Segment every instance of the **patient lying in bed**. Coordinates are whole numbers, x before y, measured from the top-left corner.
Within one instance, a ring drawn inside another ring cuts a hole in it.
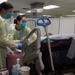
[[[63,35],[60,34],[58,35],[52,35],[48,38],[50,38],[50,42],[52,53],[54,65],[55,69],[63,69],[65,66],[65,68],[70,67],[75,67],[75,58],[71,59],[68,57],[67,58],[67,54],[68,52],[73,39],[75,39],[75,35],[73,34],[74,35],[71,34],[67,35],[69,34],[65,35],[67,34],[61,34]],[[46,37],[43,37],[45,38],[41,40],[41,48],[40,49],[42,53],[42,60],[44,64],[45,68],[44,71],[46,71],[51,70],[50,59],[48,49],[48,44],[47,43],[48,41]]]
[[[71,59],[67,57],[67,54],[70,47],[70,45],[72,41],[72,39],[75,39],[75,34],[60,34],[56,35],[53,35],[49,36],[50,40],[51,47],[53,59],[55,69],[63,69],[69,67],[75,67],[75,58]],[[47,70],[51,71],[50,57],[49,56],[48,47],[47,43],[48,43],[47,37],[41,37],[41,48],[39,45],[40,49],[41,53],[42,51],[42,59],[44,66],[45,66],[44,71],[49,71]],[[35,49],[37,51],[35,48],[32,48],[34,47],[36,43],[35,42],[33,46],[31,44],[31,48],[29,48],[29,46],[25,49],[27,53],[28,50],[28,52],[31,51],[30,56],[32,52],[33,53],[34,50],[33,49]]]

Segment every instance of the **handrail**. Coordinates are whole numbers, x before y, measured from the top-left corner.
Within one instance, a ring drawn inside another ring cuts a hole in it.
[[[36,45],[38,50],[41,46],[41,40],[40,42],[41,36],[41,32],[39,28],[37,27],[35,27],[28,35],[24,40],[23,45],[24,47],[25,43],[26,39],[27,39],[35,32],[37,32],[36,44],[38,45]]]

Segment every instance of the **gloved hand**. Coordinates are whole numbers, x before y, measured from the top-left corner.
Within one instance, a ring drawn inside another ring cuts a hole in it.
[[[20,43],[19,42],[18,47],[17,49],[22,50],[22,43]]]
[[[21,38],[20,43],[23,43],[24,39],[22,39]]]

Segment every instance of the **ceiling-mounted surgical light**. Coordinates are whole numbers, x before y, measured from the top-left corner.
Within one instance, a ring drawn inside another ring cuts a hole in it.
[[[59,8],[61,6],[53,5],[47,5],[49,6],[45,6],[42,8],[47,10],[52,9]]]
[[[38,9],[33,9],[25,12],[28,13],[32,13],[33,11],[33,13],[37,12],[38,13],[42,13],[43,11],[43,9],[42,8]]]
[[[44,3],[42,2],[35,2],[29,5],[31,5],[31,10],[30,11],[32,12],[27,11],[30,13],[34,14],[38,13],[42,13],[43,11],[43,7]]]
[[[6,0],[0,0],[0,3],[8,1]]]

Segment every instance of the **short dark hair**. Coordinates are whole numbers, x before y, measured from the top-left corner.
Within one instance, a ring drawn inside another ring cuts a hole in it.
[[[11,4],[8,2],[4,2],[0,4],[0,11],[3,9],[7,10],[13,8],[12,4]]]
[[[14,24],[17,24],[17,19],[14,19]]]
[[[19,21],[24,17],[26,16],[24,15],[18,15],[16,19],[14,19],[14,23],[17,24],[17,19]]]
[[[24,17],[26,16],[24,15],[18,15],[16,19],[19,21]]]

